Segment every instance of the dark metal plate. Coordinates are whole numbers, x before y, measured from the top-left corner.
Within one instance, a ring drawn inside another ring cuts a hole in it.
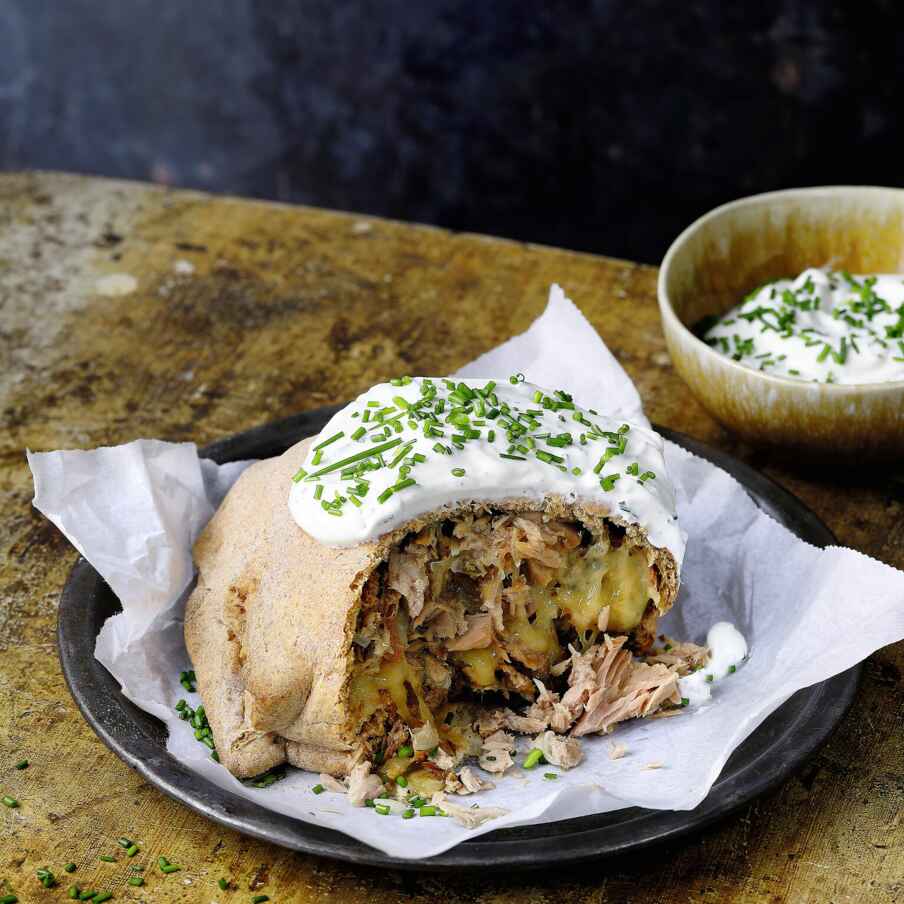
[[[115,596],[86,560],[79,559],[71,573],[60,600],[58,634],[60,660],[69,689],[87,721],[107,746],[160,790],[220,824],[292,849],[350,862],[415,870],[443,871],[495,866],[517,869],[555,868],[633,850],[697,831],[785,781],[828,738],[854,699],[861,669],[859,665],[821,684],[799,691],[772,715],[734,752],[707,798],[693,811],[658,811],[636,808],[523,828],[503,829],[468,841],[439,856],[415,862],[393,858],[339,833],[272,812],[215,786],[188,770],[166,752],[164,725],[123,697],[116,681],[93,656],[96,637],[104,621],[121,608]],[[836,542],[827,527],[796,498],[740,461],[683,435],[661,428],[666,437],[730,472],[746,489],[760,507],[803,539],[820,547]],[[218,441],[201,452],[218,462],[275,456],[302,438],[319,431],[336,409],[324,407]]]

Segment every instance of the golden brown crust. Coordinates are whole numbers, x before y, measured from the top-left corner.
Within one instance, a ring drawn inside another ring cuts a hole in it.
[[[198,540],[194,552],[200,578],[187,606],[185,636],[221,761],[234,775],[255,775],[286,759],[300,767],[339,774],[351,766],[351,755],[356,739],[349,734],[348,692],[352,640],[362,589],[370,573],[405,535],[431,523],[471,511],[542,511],[551,517],[578,520],[601,531],[608,520],[623,526],[631,542],[646,548],[660,574],[660,613],[670,609],[678,589],[677,569],[670,552],[651,547],[641,529],[594,505],[571,504],[556,496],[542,501],[515,499],[490,504],[474,501],[449,506],[414,519],[371,542],[345,549],[323,546],[304,532],[291,517],[287,502],[292,475],[301,467],[311,440],[304,440],[279,457],[256,463],[244,472]]]

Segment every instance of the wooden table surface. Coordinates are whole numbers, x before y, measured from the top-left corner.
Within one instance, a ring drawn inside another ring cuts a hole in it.
[[[0,175],[0,494],[0,790],[21,800],[19,809],[0,808],[0,897],[12,887],[23,902],[63,900],[68,883],[114,891],[116,901],[245,902],[262,893],[275,902],[689,902],[890,902],[904,900],[904,643],[871,657],[854,707],[826,747],[781,788],[697,837],[646,853],[560,874],[433,877],[340,865],[290,852],[223,830],[155,791],[106,749],[83,721],[65,687],[55,651],[56,600],[77,553],[31,506],[32,487],[23,449],[87,448],[145,437],[206,442],[301,410],[349,399],[376,381],[402,373],[444,374],[527,326],[544,306],[550,282],[560,281],[634,378],[652,419],[736,454],[782,483],[819,513],[843,543],[904,569],[904,483],[869,469],[820,475],[792,473],[767,455],[738,445],[705,413],[672,370],[661,333],[655,299],[656,269],[605,258],[351,215],[203,195],[91,178],[51,174]],[[166,878],[150,868],[145,888],[128,887],[124,865],[99,862],[123,834],[141,843],[140,862],[166,855],[185,869]],[[62,888],[45,892],[34,877],[44,865],[61,877]],[[237,890],[220,893],[218,878],[230,878]],[[79,866],[71,879],[61,868],[70,859]]]

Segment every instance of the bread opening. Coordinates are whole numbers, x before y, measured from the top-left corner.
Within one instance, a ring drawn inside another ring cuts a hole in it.
[[[653,643],[662,586],[653,551],[632,541],[621,526],[606,521],[590,526],[574,521],[547,518],[538,512],[490,514],[467,514],[435,523],[405,537],[366,579],[354,637],[354,659],[348,685],[353,734],[368,759],[379,764],[389,779],[407,771],[416,788],[428,792],[442,785],[442,770],[423,757],[397,756],[414,742],[415,753],[440,750],[455,759],[480,752],[480,739],[473,729],[475,708],[482,703],[534,702],[539,686],[564,687],[563,675],[575,651],[599,650],[607,634],[628,635],[628,643],[640,653]]]

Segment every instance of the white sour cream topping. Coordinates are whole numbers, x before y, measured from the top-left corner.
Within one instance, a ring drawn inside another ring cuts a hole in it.
[[[378,384],[336,414],[316,438],[289,492],[289,510],[300,527],[322,544],[341,547],[356,545],[395,529],[411,519],[447,505],[469,500],[492,501],[513,498],[538,500],[551,495],[603,505],[624,522],[640,524],[654,546],[667,548],[681,566],[686,538],[678,526],[674,488],[666,473],[662,439],[653,431],[580,408],[565,393],[546,390],[528,383],[469,379],[455,383],[439,378],[404,378],[402,385]],[[378,458],[371,456],[320,475],[325,468],[393,442]]]
[[[808,381],[862,384],[904,380],[904,274],[860,276],[811,267],[793,280],[779,280],[755,290],[739,305],[719,319],[702,337],[714,349],[748,367],[773,375]]]
[[[746,657],[748,652],[746,640],[740,632],[729,622],[717,622],[710,629],[707,635],[707,646],[710,651],[710,659],[701,670],[679,679],[679,690],[682,697],[688,700],[690,706],[708,701],[711,697],[712,684],[731,674]]]

